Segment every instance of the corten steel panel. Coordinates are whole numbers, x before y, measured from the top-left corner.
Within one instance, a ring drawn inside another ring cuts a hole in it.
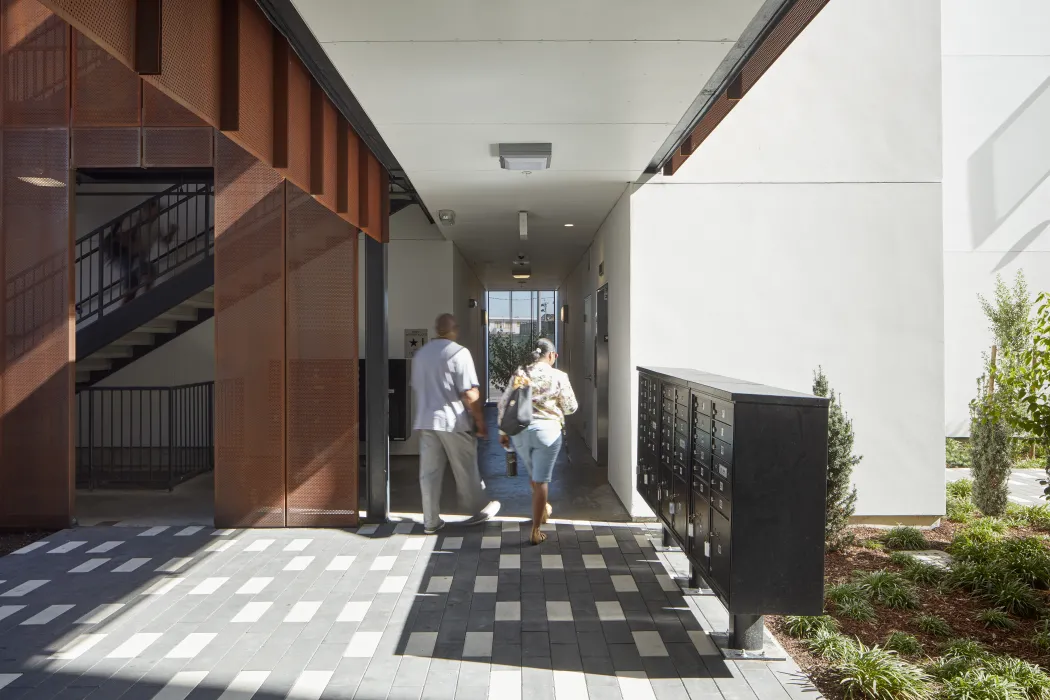
[[[338,168],[339,157],[337,150],[338,140],[337,136],[339,115],[329,99],[325,96],[322,101],[322,130],[323,136],[322,159],[323,163],[321,168],[322,182],[322,191],[319,197],[320,201],[333,213],[338,212],[338,198],[336,192],[336,188],[338,184]]]
[[[142,159],[144,167],[209,167],[213,165],[213,130],[210,126],[185,128],[159,128],[146,127],[142,129]]]
[[[137,74],[81,33],[74,31],[73,127],[139,127],[141,120],[141,80]]]
[[[291,181],[304,190],[308,190],[310,182],[310,119],[311,77],[294,53],[289,50],[288,77],[288,167],[281,172]]]
[[[688,154],[680,152],[674,154],[665,169],[665,174],[672,175],[687,160],[689,156],[696,151],[703,142],[732,110],[737,102],[731,100],[723,93],[718,96],[716,100],[691,133],[688,140],[691,147]]]
[[[254,2],[241,0],[238,14],[239,32],[238,129],[224,132],[244,148],[265,162],[272,163],[273,99],[273,28]]]
[[[32,128],[69,126],[69,57],[70,30],[68,24],[35,0],[2,0],[3,17],[0,23],[3,78],[3,122],[5,127]]]
[[[141,163],[141,130],[136,127],[102,127],[100,128],[77,128],[72,130],[72,157],[76,168],[116,168],[139,167]]]
[[[156,86],[211,125],[219,125],[221,72],[220,48],[220,0],[162,0],[162,74],[155,76],[145,76],[144,80]]]
[[[0,443],[4,452],[0,464],[0,526],[67,527],[73,514],[72,421],[73,377],[73,320],[71,292],[68,129],[6,130],[2,138],[2,229],[0,233],[5,295],[3,311],[3,416],[0,422]]]
[[[223,135],[216,132],[215,205],[215,238],[216,414],[215,519],[218,526],[285,526],[284,395],[285,332],[284,303],[284,181],[278,173]]]
[[[367,169],[366,200],[367,210],[366,223],[363,229],[365,233],[377,241],[386,242],[383,237],[385,228],[383,218],[389,216],[389,212],[383,210],[384,190],[386,181],[384,169],[372,153],[367,151]]]
[[[134,55],[134,34],[135,0],[46,0],[43,4],[47,5],[68,22],[81,31],[129,68],[133,67]]]
[[[144,126],[153,127],[201,127],[208,126],[207,122],[202,119],[148,82],[142,81],[142,122]]]
[[[356,252],[357,230],[304,191],[288,183],[287,236],[287,516],[288,526],[349,526],[357,524],[358,440],[357,393]]]
[[[362,205],[361,187],[364,179],[360,171],[361,165],[361,153],[363,147],[359,137],[352,128],[348,128],[347,141],[348,154],[346,159],[348,168],[347,179],[347,211],[345,215],[346,220],[356,227],[361,227],[362,223],[361,215]]]

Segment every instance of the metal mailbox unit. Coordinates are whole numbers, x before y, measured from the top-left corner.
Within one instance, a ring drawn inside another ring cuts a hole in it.
[[[693,588],[703,578],[731,614],[731,648],[749,651],[763,649],[763,614],[819,615],[823,609],[824,539],[827,459],[828,399],[691,370],[639,367],[638,491],[664,524],[664,545],[675,542],[689,558]]]

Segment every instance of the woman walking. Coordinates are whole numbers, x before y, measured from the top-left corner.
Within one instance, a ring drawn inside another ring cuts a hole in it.
[[[542,337],[533,351],[530,364],[517,370],[512,377],[498,405],[500,425],[514,389],[527,385],[531,387],[532,405],[532,420],[526,429],[511,437],[501,432],[500,441],[505,448],[512,443],[519,460],[524,464],[531,480],[533,524],[530,542],[535,545],[545,540],[546,536],[539,528],[553,512],[548,502],[548,487],[556,460],[561,448],[565,416],[576,412],[578,404],[566,373],[553,367],[558,355],[552,342]]]

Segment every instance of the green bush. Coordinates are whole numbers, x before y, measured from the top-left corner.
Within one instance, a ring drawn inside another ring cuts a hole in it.
[[[991,628],[1007,630],[1016,627],[1016,624],[1005,611],[999,608],[990,608],[980,612],[975,616],[976,621],[980,622],[987,628]]]
[[[946,493],[948,497],[964,499],[970,499],[972,496],[973,483],[971,479],[966,478],[946,483]]]
[[[982,660],[987,657],[988,653],[984,645],[977,641],[972,639],[962,638],[957,638],[948,641],[942,645],[941,652],[942,658],[949,659],[959,658],[974,661]]]
[[[841,405],[841,397],[830,389],[829,382],[820,367],[814,374],[813,393],[817,396],[829,398],[826,497],[825,537],[826,547],[832,551],[840,549],[853,543],[854,535],[849,529],[849,521],[855,510],[857,491],[852,482],[852,470],[861,462],[862,457],[854,453],[854,436],[853,425]]]
[[[1030,585],[1043,588],[1050,586],[1050,553],[1041,537],[1012,537],[993,542],[988,545],[991,552],[991,560],[1004,571],[1015,575]]]
[[[840,662],[857,654],[859,650],[855,640],[836,632],[822,630],[806,642],[808,648],[813,654],[831,662]]]
[[[928,545],[921,531],[914,527],[906,526],[896,526],[889,531],[885,538],[886,547],[896,550],[919,550],[926,549]]]
[[[1033,505],[1023,507],[1021,516],[1028,526],[1041,530],[1050,530],[1050,508],[1046,505]]]
[[[907,567],[911,562],[915,561],[915,557],[910,553],[902,551],[895,551],[890,553],[889,558],[890,562],[898,566]]]
[[[984,667],[991,673],[1008,679],[1016,683],[1023,688],[1028,698],[1032,700],[1050,700],[1050,677],[1037,666],[1026,661],[1009,656],[992,656],[985,660]]]
[[[836,606],[836,610],[841,616],[852,619],[859,622],[872,622],[877,618],[875,609],[869,601],[852,600]]]
[[[1020,685],[1004,677],[990,674],[983,669],[971,669],[946,681],[943,685],[939,697],[944,700],[1027,700],[1027,694]]]
[[[826,589],[825,596],[826,600],[836,605],[841,605],[850,602],[869,602],[871,595],[870,590],[859,584],[854,582],[843,583],[830,586]]]
[[[885,700],[923,700],[932,697],[931,679],[922,668],[902,660],[894,652],[875,646],[867,648],[860,644],[857,655],[845,660],[833,668],[846,697],[850,699]]]
[[[974,518],[974,512],[976,508],[972,501],[968,498],[963,499],[949,496],[946,500],[946,516],[949,521],[956,523],[966,523],[971,522]]]
[[[1038,648],[1044,651],[1050,651],[1050,620],[1045,619],[1036,624],[1035,631],[1031,641]]]
[[[888,607],[900,609],[908,609],[918,607],[918,598],[911,584],[899,573],[886,570],[879,570],[873,572],[863,573],[857,572],[855,582],[868,590],[875,601]]]
[[[914,618],[913,622],[919,630],[925,634],[941,637],[950,637],[953,633],[951,626],[941,617],[934,615],[919,615]]]
[[[1011,470],[1010,447],[1010,428],[1004,416],[1008,399],[1002,390],[989,394],[986,381],[983,376],[978,382],[978,396],[971,402],[970,409],[971,416],[972,470],[974,480],[973,501],[980,511],[987,516],[1000,516],[1004,514],[1008,499],[1008,480]]]
[[[991,588],[995,579],[1000,576],[1000,572],[996,570],[991,562],[962,560],[955,562],[951,568],[944,577],[942,583],[947,590],[963,590],[976,594],[982,594]]]
[[[833,617],[826,615],[819,616],[789,616],[785,618],[785,626],[788,633],[793,637],[801,639],[806,639],[814,637],[820,632],[837,632],[838,624]]]
[[[864,548],[877,551],[883,551],[886,547],[884,543],[878,540],[874,539],[869,539],[861,541],[860,545]]]
[[[933,585],[939,583],[944,577],[945,573],[944,569],[922,561],[914,559],[903,569],[902,576],[916,584],[925,585]]]
[[[1029,584],[1013,576],[1002,576],[993,579],[988,589],[984,595],[994,606],[1002,608],[1012,614],[1022,617],[1033,617],[1042,610],[1042,601]]]
[[[887,649],[906,656],[915,656],[921,654],[923,650],[922,644],[915,636],[903,632],[895,631],[888,636],[884,646]]]
[[[950,438],[946,438],[945,447],[945,453],[946,465],[949,467],[970,467],[972,463],[971,456],[970,444],[968,440],[963,440]]]

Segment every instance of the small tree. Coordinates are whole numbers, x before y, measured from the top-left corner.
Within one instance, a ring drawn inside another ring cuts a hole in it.
[[[1010,430],[1006,417],[1010,412],[1007,402],[1008,391],[996,390],[988,385],[986,377],[978,379],[978,397],[971,402],[971,455],[973,482],[972,498],[977,508],[986,516],[1000,516],[1005,513],[1008,493],[1007,482],[1011,471]]]
[[[820,367],[814,374],[813,394],[830,399],[828,430],[826,513],[825,535],[827,548],[832,551],[839,549],[852,543],[854,536],[848,529],[849,521],[855,510],[857,493],[851,479],[853,468],[859,464],[862,457],[853,453],[854,435],[852,423],[844,411],[837,396],[830,389],[828,381]]]
[[[489,366],[490,382],[501,391],[505,390],[513,373],[519,368],[531,362],[531,354],[535,347],[536,338],[529,334],[522,335],[498,331],[490,335],[489,348]]]
[[[1011,387],[1018,404],[1017,408],[1007,416],[1014,427],[1032,436],[1044,449],[1046,464],[1047,479],[1042,482],[1044,486],[1044,497],[1050,499],[1050,294],[1043,292],[1037,296],[1035,317],[1032,326],[1031,342],[1020,354],[1019,361],[1011,364],[1006,371],[996,372],[997,380]]]

